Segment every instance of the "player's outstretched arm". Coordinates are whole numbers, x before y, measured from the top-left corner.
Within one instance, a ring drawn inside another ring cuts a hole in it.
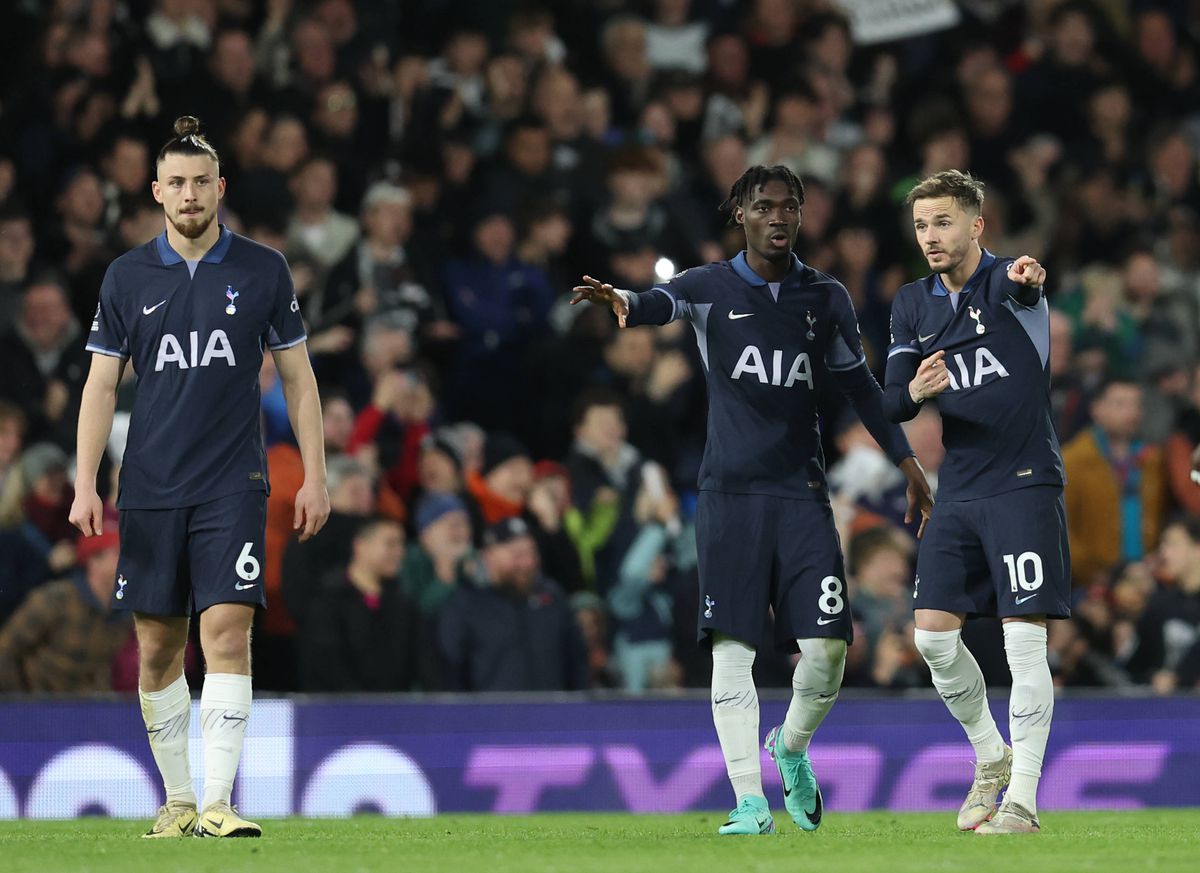
[[[1011,296],[1024,306],[1033,306],[1037,304],[1041,296],[1047,274],[1045,269],[1034,257],[1027,255],[1022,255],[1011,264],[1007,272],[1007,278],[1017,286]]]
[[[83,390],[77,430],[77,446],[75,496],[68,520],[87,537],[102,534],[103,505],[96,488],[96,479],[100,463],[112,428],[118,387],[124,371],[126,359],[93,352],[89,373]]]
[[[581,283],[573,288],[574,295],[570,303],[574,305],[585,300],[612,310],[621,328],[640,325],[666,325],[676,316],[676,307],[674,299],[660,288],[640,293],[616,288],[585,274]]]
[[[282,383],[291,424],[298,441],[304,468],[304,481],[295,499],[294,529],[300,531],[300,540],[304,541],[316,534],[324,525],[330,513],[330,505],[326,485],[326,472],[322,417],[318,389],[307,351],[307,343],[302,342],[290,348],[274,351],[273,355]]]

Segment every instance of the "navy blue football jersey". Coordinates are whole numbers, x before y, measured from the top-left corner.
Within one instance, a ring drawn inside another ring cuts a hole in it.
[[[106,272],[86,348],[93,352],[130,360],[138,378],[126,450],[122,461],[118,506],[129,509],[166,509],[199,505],[237,492],[269,489],[260,425],[259,375],[265,346],[278,351],[304,342],[306,335],[288,266],[281,253],[222,228],[218,242],[195,264],[186,263],[162,235],[114,260]]]
[[[793,255],[792,268],[781,283],[768,283],[749,267],[742,252],[733,259],[689,269],[641,294],[633,295],[627,325],[662,324],[681,318],[692,323],[706,373],[708,400],[707,441],[697,484],[702,491],[827,500],[815,383],[818,368],[828,368],[835,376],[853,371],[868,396],[873,392],[879,419],[868,424],[890,456],[898,461],[912,453],[900,430],[883,419],[880,390],[867,370],[853,306],[846,288],[835,279],[808,266]]]
[[[922,359],[942,349],[950,381],[949,388],[933,400],[941,414],[946,455],[939,473],[939,500],[963,500],[987,497],[1034,485],[1063,485],[1065,480],[1058,440],[1051,418],[1049,362],[1049,310],[1045,296],[1035,290],[1013,282],[1006,276],[1014,258],[998,258],[985,250],[979,266],[959,294],[950,294],[936,274],[901,287],[892,304],[892,334],[887,373],[888,392],[901,383],[907,399],[907,386]]]

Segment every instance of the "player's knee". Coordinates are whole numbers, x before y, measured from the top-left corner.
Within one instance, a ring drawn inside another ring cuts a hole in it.
[[[756,654],[755,648],[738,640],[723,635],[719,635],[714,638],[712,649],[714,680],[724,679],[741,680],[751,678]]]
[[[798,641],[801,650],[802,662],[806,662],[808,670],[822,675],[836,678],[840,685],[840,679],[844,670],[847,650],[846,640],[816,638]]]
[[[916,629],[914,633],[914,645],[932,670],[949,666],[956,659],[961,643],[961,631],[931,631]]]
[[[206,660],[210,662],[242,662],[248,660],[250,649],[250,640],[249,631],[243,626],[226,626],[208,630],[202,637],[202,649]]]

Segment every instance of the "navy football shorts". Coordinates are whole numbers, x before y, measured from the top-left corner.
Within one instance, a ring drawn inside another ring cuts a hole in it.
[[[773,612],[775,644],[782,650],[796,651],[796,639],[835,638],[852,642],[853,628],[842,553],[828,502],[701,491],[697,509],[697,538],[700,591],[699,606],[699,638],[709,644],[714,633],[722,633],[758,648],[768,627],[768,608]]]
[[[117,581],[112,604],[114,608],[162,616],[190,616],[218,603],[236,602],[265,606],[263,570],[267,495],[261,489],[229,495],[198,506],[173,509],[127,509],[120,512],[120,552]]]
[[[1070,558],[1062,487],[1047,485],[1024,488],[984,499],[937,502],[919,547],[914,608],[939,610],[975,616],[1008,617],[1038,615],[1061,619],[1070,617]]]

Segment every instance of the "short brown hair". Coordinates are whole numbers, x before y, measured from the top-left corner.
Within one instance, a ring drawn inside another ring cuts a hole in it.
[[[911,207],[917,200],[951,196],[965,211],[981,212],[984,200],[984,184],[972,177],[970,173],[952,169],[935,173],[925,178],[910,190],[905,199],[906,204]]]

